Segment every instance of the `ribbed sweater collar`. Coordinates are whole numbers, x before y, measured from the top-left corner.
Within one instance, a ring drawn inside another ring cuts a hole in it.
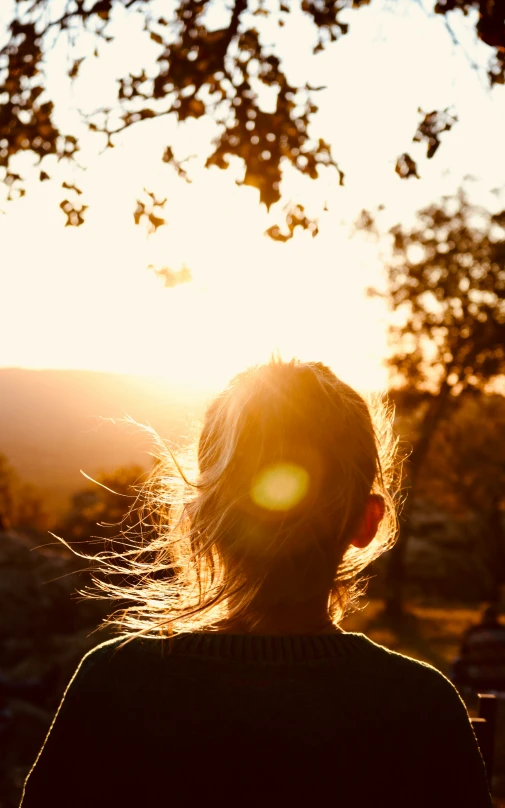
[[[300,663],[316,660],[333,660],[337,658],[361,656],[370,651],[373,643],[360,633],[344,633],[309,635],[294,635],[280,636],[227,634],[210,632],[181,634],[169,642],[172,653],[218,659],[234,659],[240,662],[259,662],[272,664],[279,663],[285,664]]]

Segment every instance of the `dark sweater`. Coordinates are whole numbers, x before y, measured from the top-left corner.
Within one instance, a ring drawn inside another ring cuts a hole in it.
[[[434,668],[389,651],[358,634],[275,637],[214,634],[184,634],[172,641],[135,640],[120,649],[118,641],[104,643],[84,657],[66,692],[44,746],[26,782],[22,808],[120,808],[156,806],[253,806],[257,807],[336,806],[343,808],[450,808],[487,808],[491,805],[482,762],[464,705],[449,681]]]

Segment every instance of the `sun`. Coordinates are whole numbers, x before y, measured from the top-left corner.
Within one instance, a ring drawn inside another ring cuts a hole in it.
[[[201,171],[190,185],[178,181],[168,196],[165,213],[168,224],[151,237],[133,223],[134,179],[124,175],[124,161],[117,158],[90,171],[87,190],[91,203],[85,227],[63,229],[56,204],[36,193],[9,214],[9,227],[4,234],[5,254],[17,255],[17,271],[2,276],[3,296],[14,303],[3,312],[2,328],[17,339],[3,339],[0,364],[30,367],[79,368],[156,376],[176,386],[216,391],[243,368],[267,361],[274,355],[326,362],[342,379],[363,390],[385,387],[385,374],[380,361],[385,349],[384,318],[363,295],[363,288],[370,277],[362,267],[368,261],[343,229],[322,226],[317,239],[301,231],[287,244],[277,244],[263,235],[272,220],[258,202],[257,190],[236,186],[224,171]],[[192,281],[168,290],[148,267],[190,268]],[[26,221],[30,221],[30,239],[26,239]]]

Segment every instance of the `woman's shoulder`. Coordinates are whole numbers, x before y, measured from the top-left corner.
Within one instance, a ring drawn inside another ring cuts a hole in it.
[[[165,655],[165,643],[160,640],[131,637],[117,637],[101,643],[93,648],[84,655],[79,664],[69,685],[75,688],[97,691],[102,691],[110,687],[120,690],[123,683],[131,679],[137,674],[141,675],[142,671],[147,665],[153,673],[156,668],[156,659],[162,660]]]
[[[360,644],[362,652],[361,656],[363,668],[376,679],[402,683],[405,688],[414,688],[420,697],[422,693],[430,694],[435,697],[460,699],[455,687],[441,671],[426,661],[420,660],[386,647],[374,641],[362,634],[355,634],[356,641]]]
[[[211,635],[182,635],[173,641],[140,637],[120,637],[103,642],[87,653],[82,660],[78,670],[81,679],[103,683],[109,680],[114,682],[138,673],[140,678],[143,670],[149,666],[149,677],[156,677],[157,669],[163,677],[173,670],[176,658],[178,663],[175,668],[186,668],[190,660],[195,663],[198,657],[226,660],[234,656],[230,638],[223,644],[222,637]],[[427,699],[432,703],[437,700],[460,699],[452,684],[443,673],[428,663],[387,648],[359,633],[343,633],[328,638],[321,653],[327,656],[327,662],[342,672],[342,659],[346,657],[349,664],[349,672],[370,689],[373,682],[378,690],[396,689],[409,694],[415,693],[419,702]],[[238,657],[232,659],[235,667],[244,661]],[[313,654],[312,643],[309,648]]]
[[[81,661],[80,666],[83,670],[88,671],[99,669],[103,670],[110,667],[141,664],[157,657],[162,658],[168,650],[168,642],[159,639],[130,636],[120,636],[105,641],[96,646],[86,653]]]

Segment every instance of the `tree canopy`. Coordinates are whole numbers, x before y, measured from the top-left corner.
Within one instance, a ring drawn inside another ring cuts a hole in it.
[[[231,157],[238,157],[244,165],[243,184],[258,188],[260,201],[268,207],[280,199],[283,172],[287,164],[315,180],[321,167],[332,167],[340,184],[344,184],[344,174],[323,134],[312,132],[319,88],[290,82],[284,70],[282,56],[261,34],[262,19],[283,28],[292,13],[300,11],[315,33],[313,52],[318,53],[351,31],[344,12],[370,5],[370,0],[234,0],[230,9],[220,9],[214,0],[176,0],[164,17],[156,0],[67,0],[55,3],[50,0],[16,0],[5,46],[0,51],[0,164],[12,198],[24,194],[25,188],[15,160],[20,153],[30,152],[39,162],[39,180],[49,180],[47,157],[73,161],[80,150],[77,133],[60,131],[54,102],[45,73],[46,58],[56,40],[64,40],[69,56],[68,78],[75,81],[85,60],[103,58],[108,44],[120,36],[124,15],[140,15],[145,35],[159,48],[156,59],[147,54],[141,69],[118,77],[116,105],[85,116],[87,130],[104,136],[107,147],[113,147],[117,134],[148,119],[170,116],[181,122],[210,115],[220,130],[206,165],[227,169]],[[451,13],[461,13],[471,18],[478,37],[490,47],[489,84],[505,83],[505,5],[502,0],[443,0],[429,4],[432,13],[439,14],[447,22]],[[453,127],[457,117],[446,109],[423,112],[413,140],[427,144],[427,158],[433,157],[440,144],[440,135]],[[71,183],[62,184],[70,192],[60,204],[70,226],[82,224],[86,206],[79,202],[79,189]],[[272,239],[287,240],[296,226],[318,230],[298,207],[288,223],[287,237],[278,227],[268,231]],[[406,151],[399,158],[395,168],[400,177],[418,176],[417,166]],[[188,175],[168,143],[160,159],[172,165],[180,175]],[[152,228],[164,220],[146,210]],[[266,106],[262,97],[266,90],[275,99]]]
[[[48,518],[44,505],[42,492],[32,485],[21,481],[18,475],[9,463],[5,455],[0,452],[0,530],[12,528],[30,532],[43,531],[47,526]]]
[[[477,395],[473,393],[464,396],[451,408],[450,417],[446,418],[434,435],[426,461],[426,473],[420,481],[420,494],[428,496],[450,511],[460,514],[476,512],[485,518],[505,506],[505,398],[501,395]]]
[[[505,579],[505,397],[501,395],[485,395],[471,391],[453,404],[447,417],[439,425],[433,436],[424,466],[424,473],[419,481],[418,492],[438,502],[446,509],[457,515],[472,513],[479,516],[481,528],[478,538],[478,551],[490,574],[493,584],[492,598],[499,599],[501,587]]]
[[[390,230],[393,241],[393,256],[387,267],[387,299],[397,321],[390,326],[392,352],[388,362],[394,371],[396,385],[425,390],[438,394],[445,388],[456,395],[469,388],[481,388],[493,378],[505,372],[505,211],[494,214],[469,202],[461,191],[457,198],[447,198],[420,211],[417,224],[411,229],[398,224]]]
[[[124,524],[124,519],[136,497],[137,485],[146,472],[141,466],[131,465],[117,468],[113,471],[99,474],[95,482],[74,493],[69,510],[57,529],[63,539],[76,549],[81,544],[86,552],[90,553],[90,546],[97,545],[99,553],[105,541],[115,538]]]
[[[485,391],[491,381],[505,373],[505,211],[494,213],[469,202],[465,194],[461,192],[455,197],[448,197],[419,211],[416,223],[411,227],[399,224],[391,228],[392,252],[386,263],[386,290],[384,294],[391,310],[389,363],[392,373],[392,385],[404,393],[404,403],[417,411],[416,433],[408,470],[411,491],[403,517],[403,538],[390,554],[388,567],[390,591],[387,603],[388,611],[394,616],[401,608],[401,592],[406,542],[410,525],[413,494],[418,492],[435,435],[457,399],[467,391]],[[369,231],[377,228],[374,217],[364,210],[357,226]]]

